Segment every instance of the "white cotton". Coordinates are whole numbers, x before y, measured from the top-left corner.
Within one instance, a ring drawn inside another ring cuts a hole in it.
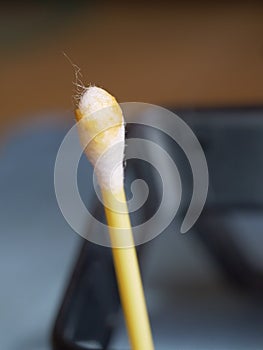
[[[82,145],[88,158],[94,166],[100,187],[106,189],[110,189],[114,192],[119,190],[123,185],[123,164],[125,136],[124,123],[121,109],[114,97],[104,90],[95,86],[87,89],[81,98],[79,104],[79,110],[81,117],[79,124],[79,132]]]
[[[108,93],[108,92],[101,88],[94,86],[90,86],[92,87],[87,88],[83,95],[81,97],[79,103],[79,108],[80,112],[84,115],[88,112],[90,114],[92,114],[102,109],[110,106],[115,102],[116,102],[115,98]]]

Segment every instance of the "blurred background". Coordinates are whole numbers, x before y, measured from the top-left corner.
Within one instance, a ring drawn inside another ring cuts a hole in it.
[[[93,83],[106,87],[116,95],[120,101],[137,101],[176,106],[202,106],[257,105],[262,103],[263,93],[263,60],[262,23],[263,7],[260,2],[197,2],[191,1],[159,4],[158,2],[138,2],[130,4],[115,1],[111,2],[79,1],[38,1],[25,4],[11,3],[1,6],[1,127],[3,128],[43,111],[72,110],[72,91],[73,69],[63,55],[63,51],[80,67],[86,84]]]
[[[262,210],[263,196],[261,192],[263,122],[263,4],[259,2],[140,2],[126,3],[118,1],[39,1],[22,3],[10,1],[0,5],[0,69],[1,75],[0,148],[0,348],[5,350],[26,349],[51,349],[50,341],[53,325],[82,241],[67,224],[57,206],[53,184],[53,173],[56,154],[63,137],[73,123],[75,71],[65,54],[81,69],[85,85],[92,83],[105,88],[114,94],[120,102],[135,101],[162,105],[177,111],[196,132],[207,155],[213,192],[209,198],[205,219],[199,223],[199,234],[176,237],[176,252],[171,250],[159,273],[163,278],[151,279],[156,267],[152,262],[145,270],[145,279],[151,289],[163,284],[168,292],[160,295],[167,303],[152,302],[155,339],[168,339],[166,346],[159,340],[159,349],[263,349],[263,339],[260,329],[263,323],[262,293]],[[220,243],[220,231],[212,242],[203,232],[212,230],[211,225],[221,219],[226,207],[232,209],[226,227],[237,227],[241,235],[225,233],[233,242],[230,247]],[[146,248],[145,256],[149,256],[151,261],[168,246],[172,247],[173,233],[153,242],[154,248]],[[118,349],[128,348],[121,322],[111,347]],[[93,202],[92,196],[87,187],[83,186],[86,203]],[[194,330],[197,323],[200,327],[190,342],[186,329]],[[247,211],[232,216],[232,210],[241,207]],[[163,337],[158,338],[158,328],[161,321]],[[252,236],[251,245],[243,238]],[[221,167],[216,165],[215,159],[220,160]],[[169,310],[172,314],[164,321]],[[199,317],[206,314],[202,323]],[[230,175],[229,187],[225,185]],[[235,250],[235,259],[230,257]],[[85,182],[85,173],[81,181]]]

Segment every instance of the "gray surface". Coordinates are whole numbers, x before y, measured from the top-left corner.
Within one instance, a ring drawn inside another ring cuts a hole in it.
[[[65,126],[53,125],[38,121],[35,125],[16,132],[7,141],[1,151],[0,170],[0,260],[0,350],[18,350],[49,349],[50,330],[67,280],[69,270],[74,260],[79,238],[70,228],[61,214],[56,202],[53,184],[53,170],[56,153],[63,136],[66,130]]]
[[[53,173],[55,157],[60,143],[66,131],[66,126],[55,124],[52,120],[52,124],[39,122],[12,135],[2,150],[0,162],[0,334],[0,350],[31,350],[35,349],[46,350],[50,349],[49,342],[50,331],[80,240],[67,224],[60,212],[56,202],[53,185]],[[262,325],[263,321],[263,309],[262,300],[240,293],[223,283],[222,276],[193,231],[185,236],[178,234],[176,229],[171,228],[148,244],[144,260],[144,279],[156,345],[158,350],[189,349],[263,349]],[[251,256],[258,262],[262,262],[259,245],[262,240],[262,218],[251,215],[247,221],[244,217],[238,219],[239,242],[242,248],[255,252]],[[121,320],[112,340],[112,346],[117,349],[128,349],[128,344],[123,320]],[[81,189],[87,190],[83,195],[88,203],[90,196],[89,187],[82,184]],[[249,239],[246,233],[251,228]],[[88,166],[86,171],[92,170]]]
[[[179,235],[177,230],[168,229],[165,233],[150,243],[146,249],[143,266],[144,284],[153,332],[156,350],[209,350],[213,349],[220,350],[242,350],[249,349],[258,350],[263,348],[263,335],[262,331],[263,317],[263,299],[238,290],[225,283],[224,279],[202,245],[198,240],[194,230],[186,235]],[[111,343],[111,349],[121,350],[129,349],[129,345],[122,316],[121,314],[119,324],[114,333]],[[258,227],[263,227],[263,219],[257,218]],[[244,235],[244,231],[240,235]]]

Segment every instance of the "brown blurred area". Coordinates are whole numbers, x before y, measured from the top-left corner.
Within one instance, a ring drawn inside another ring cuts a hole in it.
[[[39,112],[73,110],[72,94],[73,90],[74,70],[63,54],[64,51],[81,69],[85,85],[91,83],[105,88],[114,94],[120,102],[131,101],[138,101],[178,107],[187,106],[238,106],[263,104],[263,3],[211,3],[206,2],[144,3],[134,3],[130,5],[124,2],[64,2],[19,3],[2,6],[0,14],[1,42],[0,68],[1,84],[0,88],[1,104],[0,123],[1,135],[15,124],[24,122]]]

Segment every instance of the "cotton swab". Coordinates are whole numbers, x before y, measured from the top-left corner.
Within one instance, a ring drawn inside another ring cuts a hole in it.
[[[107,220],[112,249],[114,263],[118,286],[128,334],[131,346],[133,350],[150,350],[154,349],[143,289],[137,257],[135,249],[123,182],[123,163],[125,134],[124,129],[124,122],[121,109],[114,97],[104,90],[95,86],[87,88],[80,99],[78,108],[76,114],[81,142],[86,147],[85,152],[86,156],[95,167],[95,171],[101,191]]]

